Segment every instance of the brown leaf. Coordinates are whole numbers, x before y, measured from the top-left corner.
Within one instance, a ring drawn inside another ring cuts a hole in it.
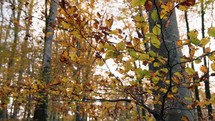
[[[191,6],[195,5],[195,0],[187,0],[185,1],[180,3],[180,5],[187,6]]]
[[[147,12],[152,8],[153,4],[151,0],[147,0],[145,3],[145,5],[144,5]]]

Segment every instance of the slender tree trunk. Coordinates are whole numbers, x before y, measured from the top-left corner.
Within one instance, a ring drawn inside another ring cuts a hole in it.
[[[165,22],[166,24],[167,20],[161,19],[159,13],[160,9],[162,9],[155,5],[157,5],[157,0],[152,0],[154,7],[149,13],[149,28],[152,33],[152,29],[156,24],[160,24],[161,30],[161,35],[158,37],[162,38],[160,39],[161,45],[159,49],[152,46],[151,45],[151,50],[158,53],[161,56],[167,58],[167,60],[166,64],[169,71],[167,77],[170,81],[170,83],[169,84],[162,81],[159,81],[157,85],[158,86],[162,88],[166,88],[171,93],[172,87],[174,83],[172,79],[174,72],[182,72],[182,69],[180,65],[176,65],[173,67],[171,66],[177,63],[180,63],[180,58],[182,55],[181,50],[177,48],[176,42],[179,38],[179,34],[176,17],[175,10],[173,10],[171,15],[169,19],[168,18],[169,25],[165,27]],[[191,104],[191,101],[189,101],[185,100],[185,97],[191,97],[191,93],[186,87],[181,84],[178,88],[177,97],[175,97],[179,99],[172,100],[168,100],[168,95],[169,93],[165,93],[157,92],[160,90],[155,90],[154,95],[155,96],[161,95],[160,100],[162,104],[161,105],[159,104],[155,105],[155,112],[159,112],[159,116],[154,118],[158,121],[163,121],[161,120],[170,121],[180,121],[182,116],[184,116],[188,117],[190,121],[194,121],[194,114],[193,110],[191,110],[187,109],[186,105],[184,105],[180,102]],[[158,20],[156,21],[153,20],[151,15],[153,10],[157,10]],[[160,69],[161,68],[157,68],[153,67],[153,63],[151,66],[150,64],[150,69],[154,71],[154,72]],[[181,78],[181,83],[185,83],[187,81],[182,79]],[[171,106],[167,109],[165,108],[169,106]],[[177,101],[180,100],[181,102]],[[165,2],[165,0],[162,1]]]
[[[203,58],[204,62],[204,66],[207,67],[208,70],[206,74],[205,75],[205,79],[207,80],[204,80],[205,84],[205,91],[206,99],[210,100],[211,99],[210,86],[209,77],[210,79],[209,74],[209,68],[208,63],[206,57]],[[205,31],[204,16],[205,13],[204,8],[205,10],[204,5],[204,0],[202,0],[201,3],[201,12],[202,28],[202,38],[206,37],[205,36],[205,32],[203,31]],[[212,112],[212,105],[211,103],[206,106],[208,111],[208,120],[212,120],[213,119]],[[205,47],[203,47],[203,53],[205,53]]]
[[[193,77],[193,82],[195,86],[194,89],[195,99],[198,101],[200,101],[199,90],[198,89],[198,85],[195,83],[199,83],[199,80],[197,80],[194,78]],[[188,35],[189,31],[190,32],[188,19],[187,10],[185,13],[185,17],[187,32],[187,39],[191,39],[190,38]],[[203,117],[201,108],[198,104],[197,108],[197,112],[198,120],[201,121]],[[191,66],[191,67],[194,71],[195,69],[194,64],[192,61]],[[190,49],[189,51],[191,51]]]
[[[45,35],[44,52],[43,58],[42,71],[42,75],[41,82],[44,84],[48,84],[50,81],[51,63],[52,45],[53,38],[54,34],[54,30],[55,20],[57,15],[58,3],[59,3],[58,0],[52,0],[51,3],[50,7],[49,16],[47,16],[46,24]],[[44,92],[40,92],[40,94],[42,98],[40,102],[38,104],[35,109],[34,118],[34,120],[39,121],[48,121],[48,95]]]
[[[24,38],[24,41],[21,46],[21,58],[20,58],[21,60],[18,73],[19,74],[18,76],[18,80],[17,82],[18,86],[21,81],[23,77],[24,69],[25,62],[27,58],[26,56],[27,52],[26,49],[28,48],[26,48],[28,45],[28,39],[30,35],[30,31],[29,33],[31,22],[31,18],[33,7],[34,0],[31,0],[30,4],[29,5],[28,16],[28,20],[26,20],[26,34]],[[15,98],[14,100],[14,109],[12,117],[12,119],[17,119],[17,115],[19,111],[19,107],[18,102]]]
[[[13,10],[13,17],[15,21],[14,22],[14,39],[11,50],[11,53],[9,57],[7,71],[7,75],[6,79],[7,81],[4,86],[6,86],[10,87],[11,81],[13,77],[13,72],[15,72],[11,70],[14,70],[13,67],[15,63],[14,57],[16,52],[17,44],[18,44],[19,36],[18,38],[19,29],[17,25],[20,23],[21,13],[22,12],[21,9],[23,5],[23,2],[22,1],[18,3],[18,8],[17,15],[15,14],[15,10]],[[7,92],[4,92],[7,94],[2,98],[1,103],[3,103],[4,107],[3,106],[3,111],[1,111],[0,116],[0,118],[5,119],[8,117],[7,110],[7,100],[9,100]],[[15,5],[16,2],[14,0],[12,4]]]

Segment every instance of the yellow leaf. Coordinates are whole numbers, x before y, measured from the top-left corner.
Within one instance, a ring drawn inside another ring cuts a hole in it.
[[[113,24],[113,15],[110,19],[106,19],[105,22],[107,27],[110,28]]]
[[[156,35],[160,35],[161,33],[161,28],[159,24],[158,24],[154,26],[152,30],[152,32]]]
[[[172,90],[173,93],[177,93],[178,91],[178,87],[173,87]]]
[[[47,32],[46,35],[46,37],[50,37],[48,36],[52,35],[52,32]]]
[[[196,73],[195,72],[192,68],[188,67],[185,69],[188,75],[192,75]]]
[[[179,84],[180,81],[178,77],[174,76],[173,75],[172,80],[177,84]]]
[[[172,94],[169,94],[166,96],[170,99],[172,99],[176,97]]]
[[[97,49],[99,52],[103,51],[104,48],[104,44],[102,43],[100,43],[97,48]]]
[[[146,19],[145,18],[139,15],[137,15],[134,17],[134,21],[138,22],[142,22]]]
[[[160,79],[158,78],[160,77],[152,77],[152,82],[156,84],[158,83]]]
[[[201,42],[201,46],[204,47],[205,47],[205,46],[209,41],[210,43],[210,39],[208,38],[202,38]]]
[[[190,97],[185,97],[185,101],[186,100],[190,101],[194,99]]]
[[[78,58],[76,54],[70,54],[70,57],[72,61],[77,61]]]
[[[112,30],[108,33],[111,34],[118,35],[119,31],[117,30]]]
[[[70,28],[70,24],[66,23],[67,22],[62,21],[62,23],[61,23],[63,28],[67,29]]]
[[[213,63],[211,64],[211,68],[214,72],[215,70],[215,61],[213,61]]]
[[[71,46],[68,42],[64,41],[60,41],[62,42],[58,42],[62,45],[60,46],[67,47]]]
[[[131,4],[132,6],[133,7],[140,6],[145,4],[146,0],[132,0]]]

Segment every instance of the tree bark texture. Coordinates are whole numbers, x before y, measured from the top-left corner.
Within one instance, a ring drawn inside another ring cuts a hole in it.
[[[182,68],[181,68],[180,64],[174,65],[177,63],[180,63],[180,58],[182,55],[181,50],[177,47],[176,43],[179,38],[179,33],[177,24],[177,20],[175,10],[172,10],[172,13],[169,19],[165,20],[160,18],[159,12],[161,9],[160,7],[156,6],[157,0],[152,0],[153,4],[154,4],[153,8],[149,12],[149,28],[152,33],[152,29],[156,24],[160,24],[161,28],[161,33],[160,38],[161,44],[159,49],[151,45],[151,50],[155,52],[160,56],[167,58],[166,66],[163,68],[168,68],[169,71],[167,77],[170,81],[170,84],[168,84],[163,81],[159,81],[157,85],[161,87],[162,88],[166,88],[167,90],[172,88],[173,82],[171,82],[171,76],[172,78],[174,72],[182,72]],[[184,116],[188,117],[190,121],[194,121],[194,114],[193,110],[190,110],[185,107],[188,106],[181,103],[189,104],[192,102],[190,101],[185,100],[185,97],[191,97],[191,91],[189,91],[186,87],[181,84],[178,88],[177,96],[175,100],[171,100],[167,98],[168,94],[162,93],[157,90],[154,91],[154,95],[155,97],[159,95],[161,95],[160,100],[163,104],[158,104],[154,106],[156,112],[158,112],[160,118],[163,118],[161,119],[157,118],[156,120],[175,121],[180,121],[182,116]],[[157,10],[158,16],[158,20],[154,21],[151,15],[153,10]],[[153,64],[150,65],[150,69],[154,72],[160,69],[161,68],[156,68],[152,66]],[[165,28],[165,24],[168,20],[169,23],[170,24],[166,27]],[[187,81],[184,79],[180,80],[181,82],[179,83],[183,83]],[[163,3],[167,1],[163,0]]]
[[[52,0],[51,3],[49,13],[49,15],[46,20],[45,38],[44,49],[43,58],[42,73],[42,77],[41,79],[42,83],[47,84],[50,82],[51,63],[52,45],[52,44],[54,33],[54,27],[56,19],[58,6],[59,1],[57,0]],[[40,94],[42,98],[41,100],[36,107],[34,115],[34,120],[39,121],[48,121],[48,95],[41,91]]]

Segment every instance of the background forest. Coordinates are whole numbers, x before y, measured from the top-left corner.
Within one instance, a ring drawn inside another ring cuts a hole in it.
[[[0,0],[0,7],[0,109],[0,120],[45,121],[210,121],[215,120],[215,113],[214,109],[215,103],[214,83],[215,69],[215,19],[214,0],[46,0],[42,1],[36,0]]]

